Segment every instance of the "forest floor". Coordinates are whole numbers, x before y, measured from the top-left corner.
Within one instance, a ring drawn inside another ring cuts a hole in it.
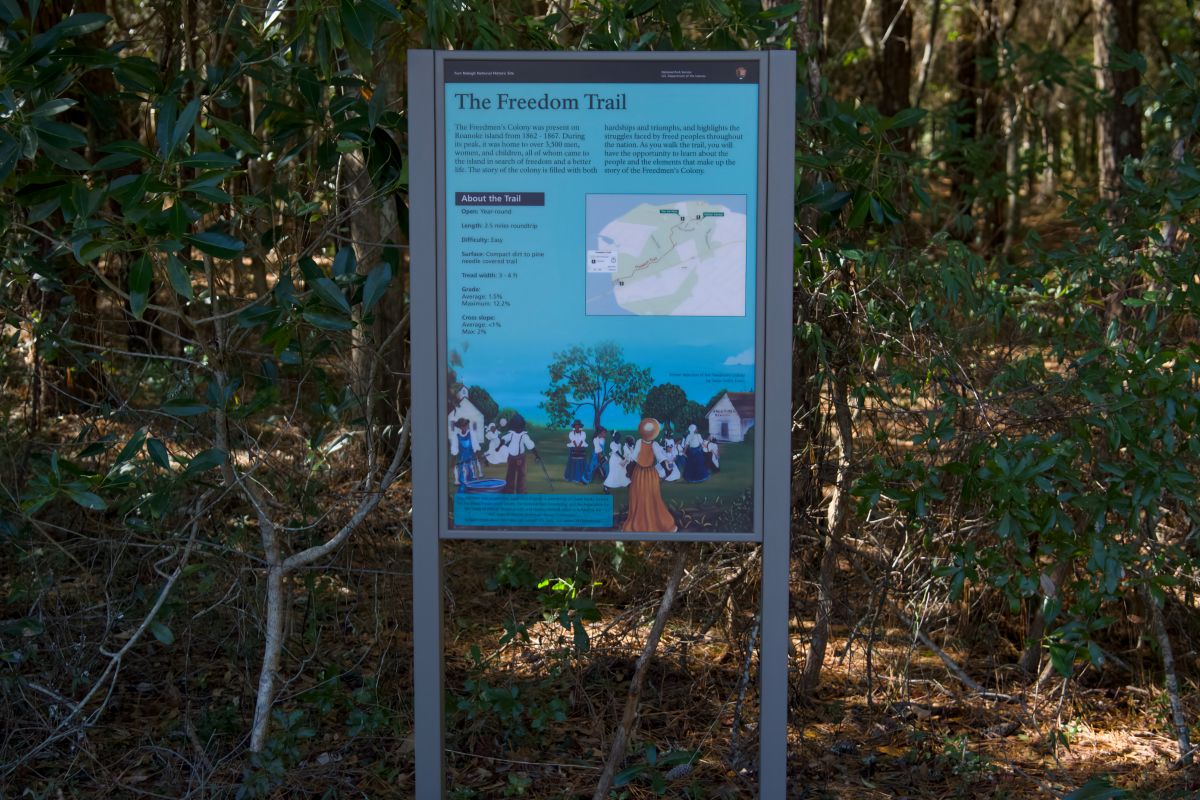
[[[13,775],[1,797],[139,797],[222,796],[258,779],[256,797],[412,797],[411,564],[405,519],[397,514],[378,519],[340,553],[334,566],[296,579],[278,717],[268,754],[284,771],[248,768],[240,750],[252,711],[261,606],[254,570],[213,566],[210,582],[187,595],[172,614],[173,644],[148,639],[128,656],[103,716],[86,736],[51,746]],[[1054,797],[1102,777],[1143,797],[1195,797],[1200,784],[1196,769],[1172,771],[1175,755],[1154,655],[1146,644],[1119,654],[1126,667],[1086,668],[1067,684],[1057,675],[1034,687],[1015,675],[1016,647],[981,600],[925,629],[968,674],[1005,698],[986,699],[968,692],[864,584],[851,561],[844,561],[823,685],[811,698],[791,697],[790,798]],[[665,579],[670,545],[450,542],[445,545],[447,784],[451,798],[589,798]],[[746,662],[757,605],[757,549],[742,544],[692,547],[678,602],[650,669],[628,768],[639,774],[613,797],[751,798],[755,791],[756,656]],[[793,669],[802,665],[814,606],[807,563],[794,563]],[[82,629],[88,590],[80,576],[61,575],[42,605]],[[588,633],[587,651],[557,617],[566,582],[596,602],[595,618],[581,621]],[[37,713],[12,707],[3,735],[7,756],[38,735]],[[21,570],[0,567],[3,620],[28,614],[14,599]],[[1196,652],[1180,655],[1186,701],[1196,710]],[[22,671],[26,678],[75,693],[65,675],[34,667]],[[673,761],[662,756],[684,751],[688,775],[654,786]],[[55,713],[45,697],[25,695],[47,726]]]

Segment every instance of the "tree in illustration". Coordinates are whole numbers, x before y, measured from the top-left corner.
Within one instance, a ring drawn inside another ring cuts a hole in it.
[[[468,400],[483,414],[485,423],[490,423],[496,420],[499,415],[499,408],[497,403],[486,389],[480,386],[469,386]]]
[[[727,388],[723,388],[714,394],[704,407],[704,413],[712,409],[716,404],[729,390]]]
[[[680,413],[687,402],[687,398],[683,389],[677,385],[670,383],[663,383],[655,386],[649,390],[642,408],[642,416],[658,419],[668,434],[672,434],[682,421],[680,417]]]
[[[682,429],[686,429],[687,425],[696,424],[699,428],[704,429],[704,423],[706,415],[706,409],[698,403],[689,399],[680,409],[677,420],[677,426]]]
[[[636,412],[642,405],[652,384],[651,370],[639,367],[626,361],[622,349],[614,343],[602,343],[589,347],[577,345],[555,354],[549,367],[550,385],[543,393],[546,398],[540,405],[548,413],[550,427],[566,428],[583,409],[591,408],[593,417],[592,429],[600,426],[604,411],[614,405],[628,412]]]

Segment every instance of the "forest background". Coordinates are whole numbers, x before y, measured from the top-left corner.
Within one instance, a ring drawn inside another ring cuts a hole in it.
[[[404,64],[407,48],[657,50],[791,48],[800,52],[796,170],[791,771],[797,797],[972,796],[1185,797],[1197,789],[1192,750],[1199,718],[1197,266],[1200,15],[1190,0],[808,0],[787,5],[729,0],[404,1],[0,0],[0,795],[15,797],[409,797],[413,794],[407,329],[407,184]],[[738,545],[452,544],[446,546],[448,784],[452,797],[751,797],[755,787],[758,550]]]

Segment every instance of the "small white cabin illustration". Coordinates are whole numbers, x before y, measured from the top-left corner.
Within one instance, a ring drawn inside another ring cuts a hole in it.
[[[455,430],[455,425],[458,419],[463,418],[467,419],[470,424],[470,429],[476,436],[478,442],[483,443],[484,425],[484,415],[469,399],[469,389],[464,386],[458,392],[456,406],[448,413],[448,434],[453,437]]]
[[[742,442],[755,422],[755,396],[753,392],[726,392],[712,405],[706,415],[709,434],[721,442]]]

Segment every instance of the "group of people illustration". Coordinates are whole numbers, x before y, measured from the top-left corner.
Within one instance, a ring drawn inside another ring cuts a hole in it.
[[[661,482],[702,483],[720,468],[718,443],[712,435],[703,437],[693,423],[679,440],[663,434],[662,426],[655,418],[646,417],[637,425],[636,436],[610,432],[598,425],[590,442],[580,420],[574,421],[567,435],[567,459],[563,475],[565,481],[587,485],[600,478],[605,494],[621,488],[628,489],[628,512],[622,527],[623,531],[676,531],[676,522],[662,499]],[[491,490],[512,494],[526,493],[527,456],[541,461],[534,441],[526,429],[526,422],[519,413],[509,419],[502,418],[485,426],[482,443],[468,418],[460,417],[451,424],[450,447],[458,492],[472,491],[483,484],[496,484]],[[506,473],[502,488],[498,479],[485,479],[482,463],[506,466]]]
[[[506,466],[505,493],[524,493],[526,481],[526,456],[532,452],[536,458],[536,445],[526,430],[525,420],[518,413],[510,420],[502,418],[487,425],[481,442],[466,417],[455,420],[450,440],[450,450],[454,465],[457,490],[463,493],[468,485],[484,477],[482,463]],[[589,442],[581,420],[575,420],[567,434],[567,459],[563,474],[563,481],[587,485],[599,479],[606,492],[631,485],[632,465],[636,462],[644,437],[623,436],[617,431],[610,432],[598,426]],[[661,425],[652,440],[655,451],[655,470],[661,480],[701,483],[720,470],[719,445],[714,436],[702,436],[692,423],[680,439],[660,434]]]
[[[455,468],[455,480],[458,492],[465,492],[470,484],[481,480],[484,475],[480,458],[493,465],[506,464],[504,493],[525,494],[527,473],[526,458],[531,452],[536,459],[536,445],[527,432],[524,418],[518,413],[510,420],[502,418],[496,423],[489,423],[484,434],[486,448],[479,441],[467,418],[460,418],[455,421],[450,443],[450,449]]]
[[[635,450],[640,446],[640,439],[628,434],[623,440],[619,431],[613,431],[610,444],[608,431],[602,427],[597,427],[588,448],[586,434],[580,421],[575,419],[568,434],[567,444],[568,456],[563,476],[565,481],[588,485],[598,478],[602,483],[606,491],[630,486],[629,467],[635,458]],[[713,436],[703,437],[698,433],[696,424],[692,424],[680,440],[656,434],[653,444],[661,449],[663,457],[655,462],[660,479],[670,482],[681,480],[690,483],[701,483],[719,470],[719,445]]]

